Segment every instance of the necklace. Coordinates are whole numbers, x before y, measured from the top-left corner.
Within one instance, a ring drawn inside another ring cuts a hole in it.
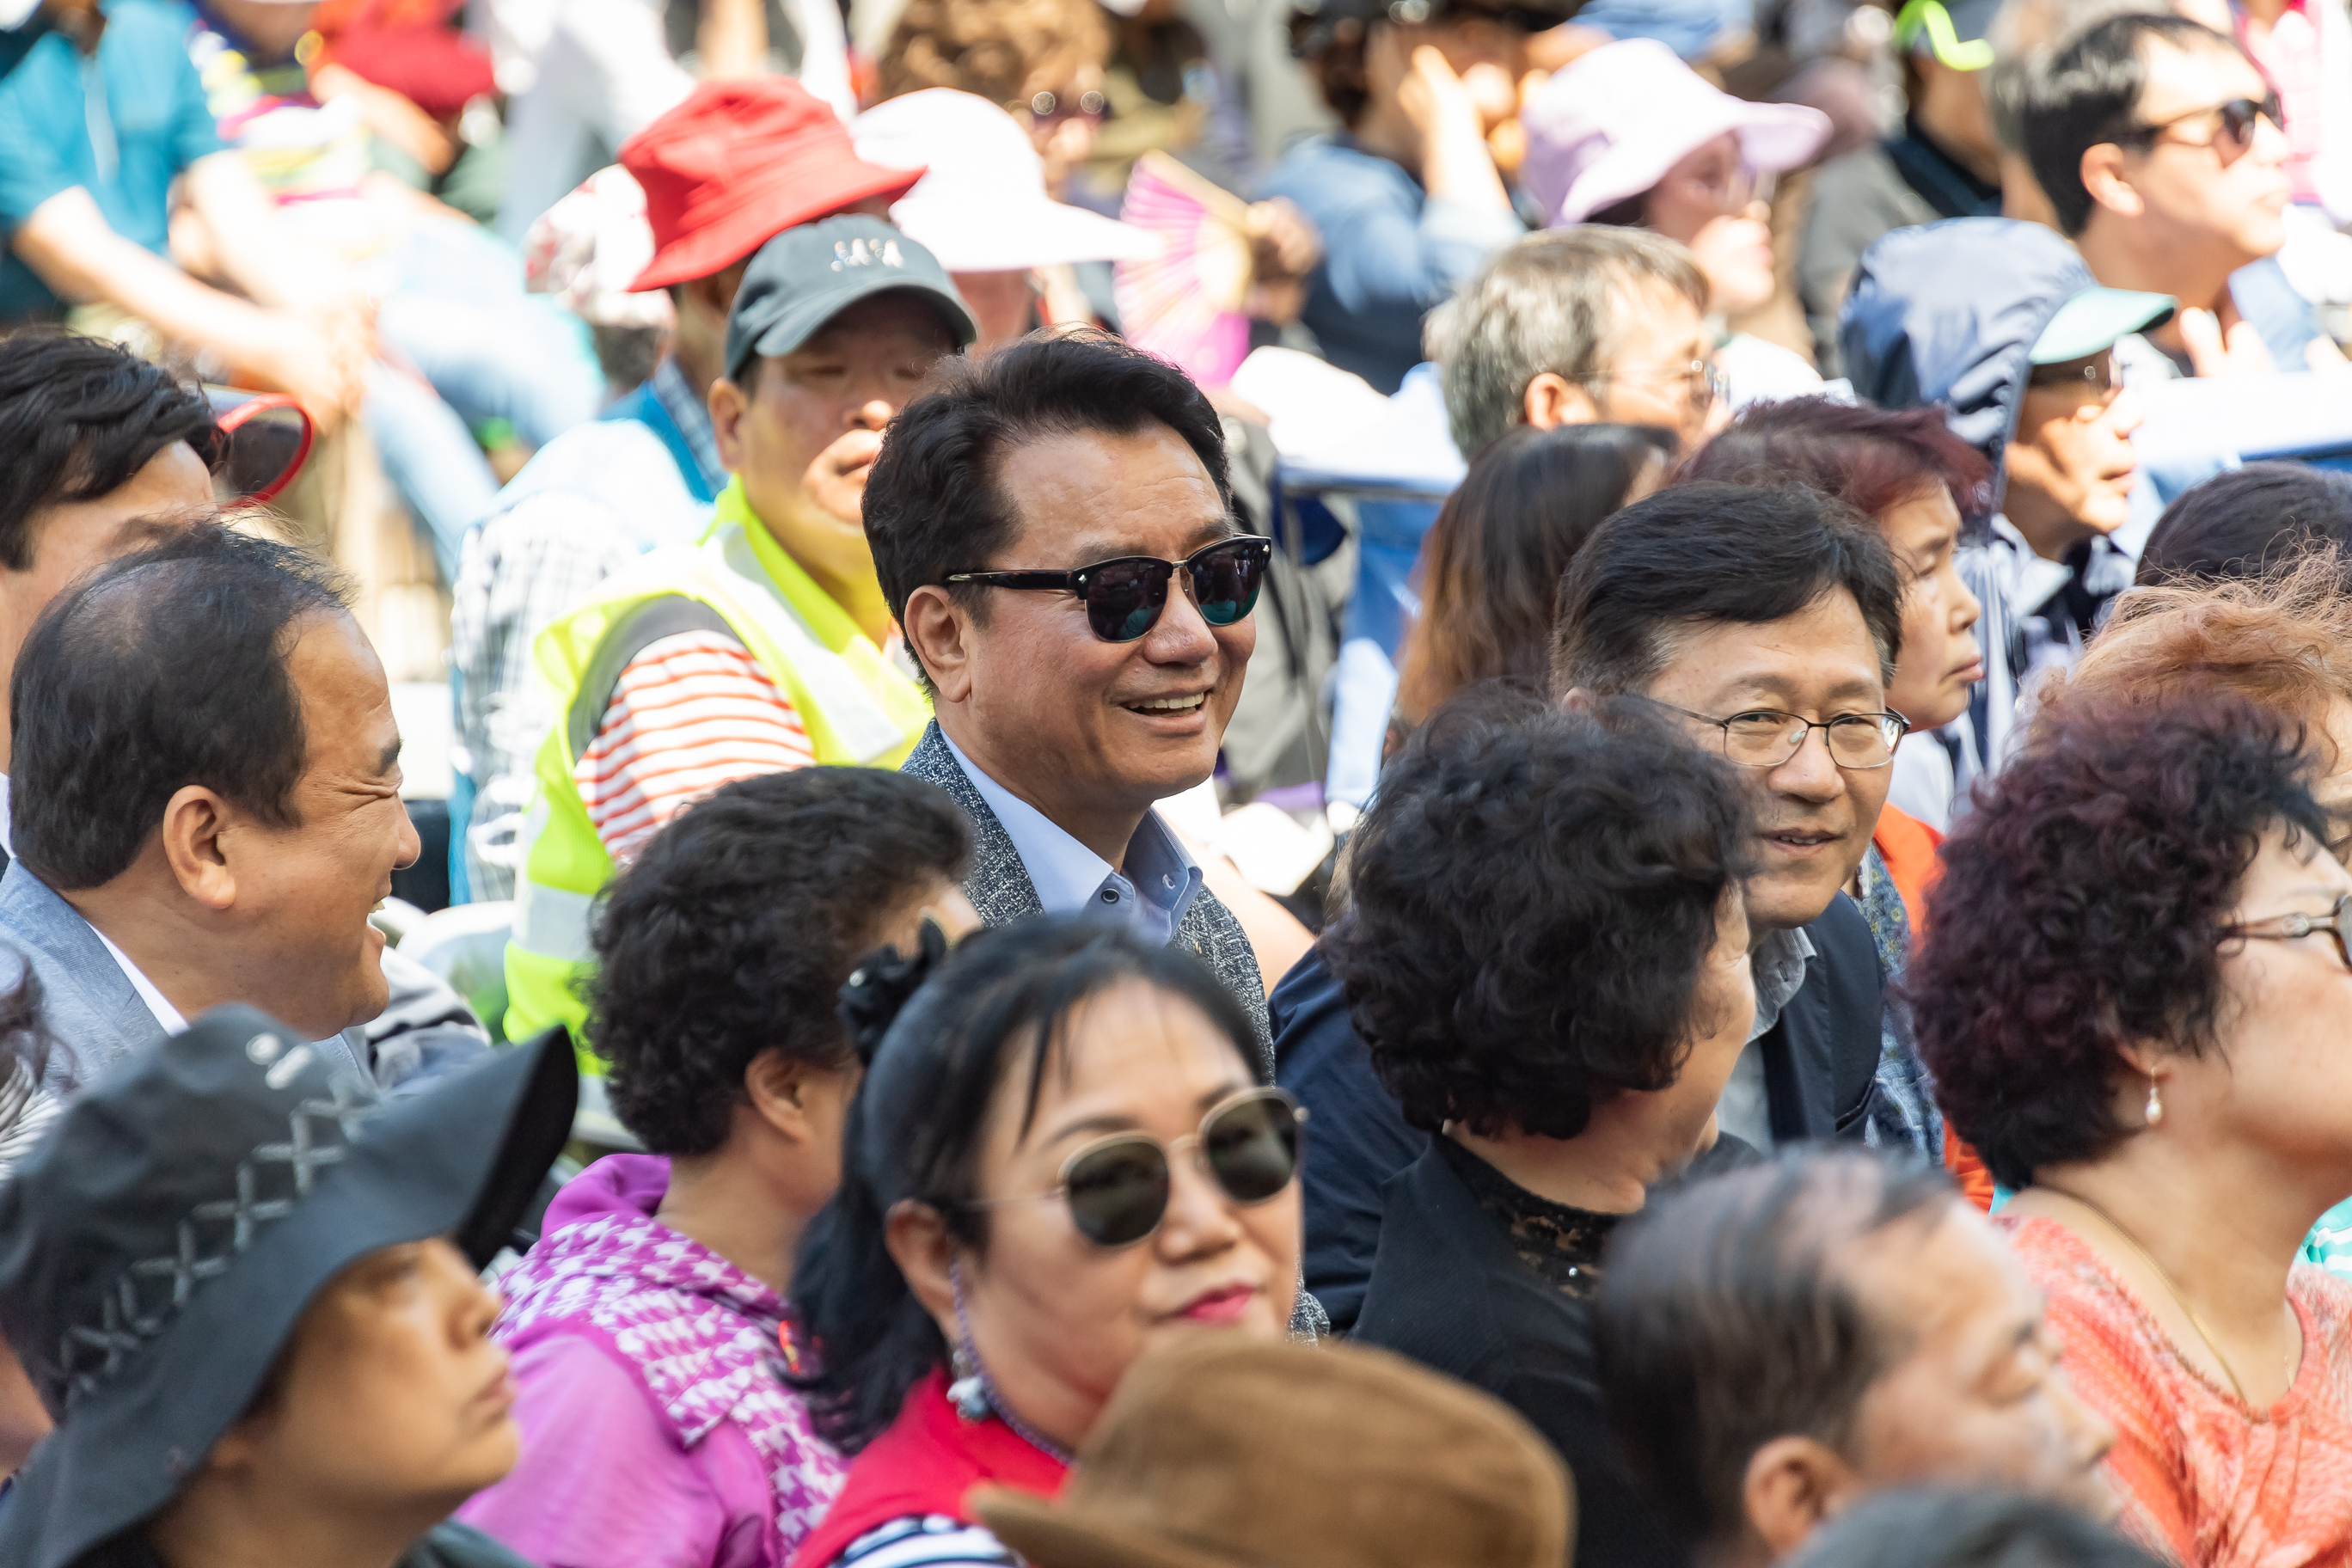
[[[2161,1283],[2223,1371],[2240,1404],[2251,1405],[2235,1372],[2194,1308],[2189,1303],[2169,1275],[2135,1237],[2100,1205],[2076,1194],[2061,1191],[2061,1194],[2094,1214],[2143,1261]]]

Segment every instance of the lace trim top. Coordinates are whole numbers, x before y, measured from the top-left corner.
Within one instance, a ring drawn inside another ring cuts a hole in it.
[[[1433,1142],[1481,1208],[1504,1225],[1522,1262],[1564,1294],[1582,1301],[1597,1292],[1601,1280],[1601,1260],[1605,1246],[1622,1215],[1592,1212],[1559,1204],[1522,1187],[1452,1139],[1441,1136]]]

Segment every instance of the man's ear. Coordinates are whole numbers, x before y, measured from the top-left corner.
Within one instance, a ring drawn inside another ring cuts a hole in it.
[[[1786,1435],[1769,1439],[1750,1457],[1744,1479],[1743,1495],[1748,1531],[1761,1543],[1775,1563],[1791,1553],[1815,1528],[1837,1512],[1859,1489],[1858,1479],[1847,1462],[1826,1445],[1808,1436]]]
[[[908,596],[901,622],[901,634],[931,679],[941,703],[961,703],[971,691],[971,640],[973,628],[971,613],[945,588],[935,584],[918,587]]]
[[[237,891],[236,849],[257,850],[251,824],[212,790],[200,785],[186,785],[175,793],[167,803],[158,832],[163,850],[184,894],[208,910],[225,911],[234,906]]]
[[[2110,142],[2094,145],[2083,153],[2080,166],[2081,181],[2095,204],[2127,217],[2141,216],[2147,208],[2144,199],[2127,175],[2125,151],[2117,144]]]
[[[712,383],[707,399],[712,423],[714,437],[723,466],[731,473],[740,471],[743,458],[742,422],[750,408],[751,393],[723,375]],[[752,374],[757,376],[759,362],[754,360]]]
[[[886,1218],[886,1246],[914,1296],[932,1317],[950,1343],[955,1343],[958,1334],[954,1284],[950,1273],[957,1247],[942,1216],[929,1205],[913,1200],[904,1200],[893,1205]]]
[[[1553,372],[1546,371],[1534,375],[1522,393],[1522,417],[1528,426],[1539,429],[1601,422],[1600,407],[1586,388]]]

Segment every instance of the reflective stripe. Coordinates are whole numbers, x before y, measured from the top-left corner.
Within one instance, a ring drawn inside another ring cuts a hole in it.
[[[588,963],[594,958],[589,930],[595,897],[549,887],[534,881],[527,873],[518,879],[511,943],[530,952],[567,963]]]

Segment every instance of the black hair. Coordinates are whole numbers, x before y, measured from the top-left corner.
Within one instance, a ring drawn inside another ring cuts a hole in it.
[[[2178,15],[2129,13],[2101,21],[2055,52],[2046,67],[2033,76],[2023,112],[2024,143],[2033,173],[2051,201],[2063,232],[2071,238],[2082,235],[2096,205],[2082,177],[2082,158],[2092,147],[2129,138],[2138,128],[2135,115],[2147,79],[2146,50],[2155,41],[2183,51],[2217,50],[2239,53],[2233,39]]]
[[[21,650],[11,679],[12,819],[15,854],[48,886],[63,892],[101,885],[127,869],[157,827],[172,795],[189,784],[207,786],[273,826],[299,821],[292,796],[307,764],[300,697],[286,667],[302,619],[348,614],[348,589],[330,564],[297,548],[205,521],[180,528],[158,543],[104,565],[61,594],[43,613]]]
[[[37,544],[33,527],[34,514],[50,506],[96,499],[124,486],[155,456],[175,442],[186,442],[209,467],[217,458],[221,437],[205,397],[161,368],[104,341],[46,327],[27,327],[0,338],[0,566],[21,573],[33,566]]]
[[[950,357],[934,371],[930,386],[896,416],[866,482],[863,520],[882,588],[893,616],[903,622],[907,600],[918,587],[942,584],[950,573],[981,566],[1019,531],[1019,508],[997,480],[1009,448],[1045,438],[1089,432],[1129,437],[1157,424],[1175,432],[1199,458],[1229,510],[1233,499],[1221,419],[1196,385],[1180,369],[1097,331],[1034,333],[981,359]],[[963,585],[950,591],[977,605],[979,591]]]
[[[1798,615],[1838,589],[1853,595],[1874,643],[1885,679],[1891,679],[1901,636],[1903,582],[1878,527],[1843,503],[1799,487],[1764,488],[1704,481],[1672,485],[1618,511],[1597,529],[1570,564],[1560,587],[1552,647],[1551,683],[1556,697],[1580,688],[1599,694],[1639,693],[1671,660],[1676,631],[1713,624],[1764,625]]]
[[[53,1065],[60,1068],[58,1088],[72,1089],[71,1053],[50,1031],[46,1023],[43,987],[36,971],[21,952],[0,942],[0,954],[18,964],[16,980],[0,992],[0,1151],[29,1135],[44,1082],[50,1079]],[[0,1179],[7,1174],[7,1162],[0,1159]]]
[[[2143,548],[2136,580],[2141,586],[2184,579],[2227,580],[2265,576],[2281,570],[2314,546],[2332,544],[2341,552],[2352,555],[2352,476],[2299,463],[2261,461],[2216,476],[2186,490],[2168,506]]]
[[[1590,712],[1564,712],[1521,690],[1491,687],[1468,692],[1431,717],[1391,765],[1350,847],[1351,907],[1320,942],[1376,1072],[1413,1126],[1433,1132],[1451,1121],[1486,1136],[1514,1130],[1564,1140],[1584,1131],[1595,1103],[1617,1091],[1664,1089],[1679,1075],[1693,1031],[1694,985],[1717,934],[1724,894],[1748,872],[1749,793],[1729,766],[1670,731],[1633,700],[1609,705],[1607,727]]]
[[[848,1453],[862,1447],[894,1420],[909,1390],[949,1359],[948,1345],[887,1249],[886,1223],[893,1205],[910,1200],[934,1208],[957,1243],[984,1255],[987,1231],[976,1198],[980,1148],[989,1110],[1012,1073],[1024,1074],[1022,1131],[1026,1133],[1050,1068],[1068,1069],[1066,1021],[1082,1002],[1133,979],[1193,1005],[1228,1039],[1253,1082],[1266,1081],[1254,1026],[1234,996],[1196,957],[1178,947],[1148,940],[1126,925],[1082,915],[1034,919],[971,936],[922,984],[883,1035],[848,1118],[841,1188],[803,1237],[793,1291],[817,1351],[818,1370],[798,1378],[820,1434]]]
[[[1840,1263],[1856,1244],[1905,1220],[1941,1215],[1960,1197],[1941,1168],[1845,1145],[1786,1152],[1774,1160],[1660,1192],[1612,1239],[1595,1306],[1596,1371],[1608,1414],[1631,1466],[1664,1520],[1690,1545],[1736,1542],[1745,1526],[1745,1473],[1756,1450],[1778,1436],[1806,1435],[1843,1453],[1862,1394],[1906,1350],[1905,1328],[1872,1311]]]
[[[2162,1568],[2168,1560],[2158,1557],[2078,1511],[2051,1500],[2000,1490],[1907,1488],[1879,1492],[1862,1499],[1819,1527],[1786,1563],[1786,1568]]]
[[[815,1067],[848,1068],[856,1057],[834,1014],[835,998],[859,955],[876,945],[881,923],[936,882],[961,882],[971,854],[971,832],[952,799],[932,784],[891,771],[853,767],[812,767],[737,780],[688,808],[662,828],[602,896],[593,937],[598,966],[591,984],[590,1043],[612,1066],[610,1090],[615,1117],[653,1152],[670,1156],[710,1153],[725,1142],[751,1062],[771,1047]]]

